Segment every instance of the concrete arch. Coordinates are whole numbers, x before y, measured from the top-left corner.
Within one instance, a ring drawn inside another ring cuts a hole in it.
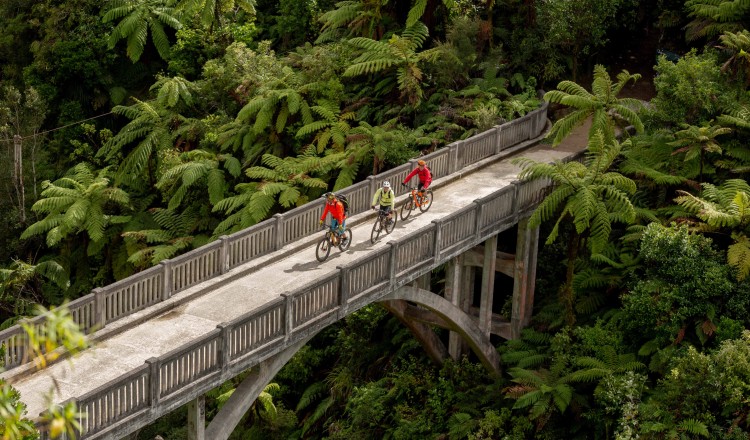
[[[315,334],[297,342],[271,357],[261,362],[258,366],[258,371],[254,372],[244,379],[206,428],[204,438],[214,440],[227,440],[241,419],[264,389],[295,353],[296,354]]]
[[[281,369],[314,335],[314,333],[260,363],[257,371],[247,377],[243,381],[206,428],[204,438],[215,440],[226,440],[265,387]],[[451,330],[462,336],[488,370],[496,374],[500,374],[500,358],[495,348],[485,336],[473,318],[442,297],[426,290],[410,286],[404,286],[379,299],[377,302],[404,301],[416,303],[427,308],[444,320]]]
[[[455,331],[466,341],[485,367],[493,373],[500,374],[500,358],[495,348],[481,330],[473,318],[444,298],[429,291],[411,286],[403,286],[382,297],[379,301],[388,300],[402,300],[416,303],[429,309],[446,321],[450,326],[450,330]]]

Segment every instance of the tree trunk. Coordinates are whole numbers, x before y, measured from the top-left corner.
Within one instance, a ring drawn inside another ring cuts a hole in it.
[[[575,324],[575,312],[574,308],[575,302],[575,296],[572,285],[574,275],[575,263],[578,255],[581,237],[578,233],[575,232],[568,244],[566,278],[565,283],[560,294],[560,301],[564,309],[566,324],[571,327]]]
[[[22,158],[23,154],[22,149],[22,137],[16,134],[14,137],[14,168],[13,177],[18,199],[19,219],[21,224],[25,224],[26,220],[25,207],[25,191],[23,177],[23,163]]]

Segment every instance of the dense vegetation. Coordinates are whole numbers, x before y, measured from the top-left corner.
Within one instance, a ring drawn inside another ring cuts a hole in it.
[[[32,313],[34,304],[57,305],[167,259],[417,156],[519,116],[539,106],[538,88],[559,112],[548,141],[558,143],[586,118],[593,118],[585,161],[551,165],[519,160],[525,178],[550,178],[559,184],[531,219],[548,239],[540,254],[534,322],[520,340],[497,343],[504,362],[504,376],[492,377],[470,359],[432,366],[406,329],[375,305],[322,332],[284,368],[234,434],[234,438],[666,439],[677,438],[748,439],[750,431],[750,171],[750,63],[750,4],[742,0],[440,0],[318,0],[41,0],[0,2],[0,147],[3,189],[0,211],[0,315],[7,326]],[[185,438],[181,411],[143,430],[141,437]],[[622,96],[633,84],[653,80],[655,95],[647,106]],[[208,404],[209,417],[228,398],[241,377],[212,392]],[[6,433],[18,426],[18,406],[0,405]],[[656,43],[682,55],[656,58]],[[17,399],[6,386],[0,398],[3,403]],[[434,272],[434,291],[441,290],[442,272]]]

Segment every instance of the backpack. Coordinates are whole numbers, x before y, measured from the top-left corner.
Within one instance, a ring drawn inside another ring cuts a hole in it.
[[[335,194],[337,199],[341,202],[344,208],[344,212],[345,216],[348,216],[349,212],[349,204],[348,200],[346,196],[341,194]]]

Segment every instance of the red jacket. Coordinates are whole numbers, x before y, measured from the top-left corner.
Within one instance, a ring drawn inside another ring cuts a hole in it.
[[[327,214],[330,212],[332,217],[340,223],[342,223],[344,219],[344,209],[343,205],[340,201],[336,200],[332,203],[326,202],[325,208],[321,216],[320,220],[324,220]]]
[[[418,167],[413,170],[409,175],[408,174],[402,183],[408,183],[409,181],[415,174],[418,175],[420,181],[425,189],[429,186],[432,180],[431,173],[426,165],[422,170]]]

